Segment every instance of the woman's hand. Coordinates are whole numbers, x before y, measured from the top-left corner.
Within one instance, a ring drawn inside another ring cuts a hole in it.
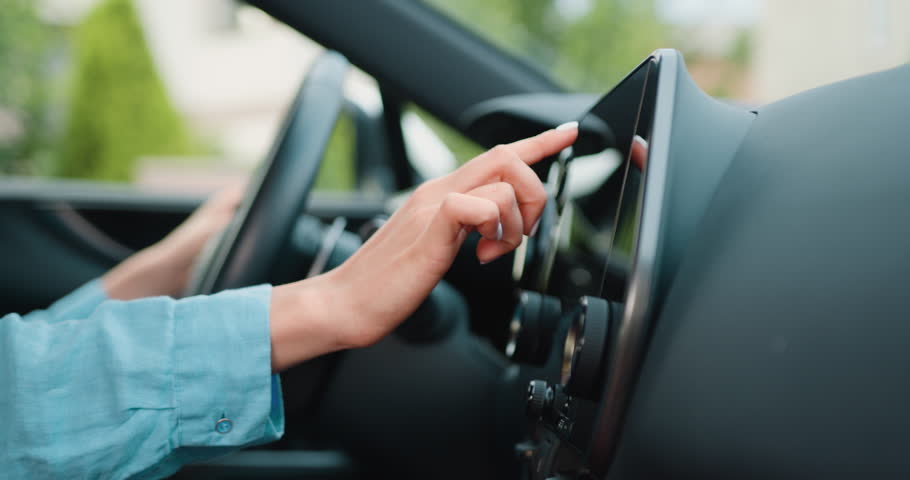
[[[162,295],[177,296],[183,291],[187,283],[195,260],[210,238],[222,230],[229,223],[241,201],[244,190],[243,186],[237,185],[221,191],[211,197],[177,228],[161,241],[133,255],[106,274],[102,279],[102,285],[111,298],[125,300]]]
[[[475,230],[483,235],[476,252],[480,263],[488,263],[516,248],[524,235],[533,234],[547,198],[543,184],[529,166],[571,145],[577,135],[577,126],[574,122],[531,138],[493,148],[450,174],[424,183],[377,233],[340,267],[321,276],[273,289],[271,312],[273,349],[273,370],[280,370],[299,362],[334,350],[371,345],[389,333],[415,310],[448,270],[468,232]]]

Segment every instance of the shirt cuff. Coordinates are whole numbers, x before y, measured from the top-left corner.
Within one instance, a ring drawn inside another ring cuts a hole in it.
[[[275,441],[283,435],[284,413],[278,376],[271,373],[271,352],[269,318],[271,286],[264,285],[223,292],[209,297],[201,296],[184,299],[176,303],[174,328],[175,362],[174,392],[178,416],[178,447],[238,447]]]

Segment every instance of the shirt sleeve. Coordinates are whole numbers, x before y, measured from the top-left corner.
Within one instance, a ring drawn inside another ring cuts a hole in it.
[[[56,302],[47,309],[47,313],[49,316],[49,321],[58,321],[68,319],[75,319],[88,317],[102,302],[109,299],[103,288],[101,278],[90,281]]]
[[[279,380],[272,373],[268,314],[271,288],[267,285],[178,300],[162,297],[125,301],[106,300],[99,283],[90,283],[45,311],[23,316],[12,314],[0,319],[0,442],[0,469],[15,478],[155,478],[169,475],[190,462],[230,452],[241,447],[273,441],[283,434],[284,419]]]

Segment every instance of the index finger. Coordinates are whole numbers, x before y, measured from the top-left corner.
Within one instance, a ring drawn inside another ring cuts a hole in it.
[[[547,198],[546,192],[537,174],[533,172],[529,166],[564,149],[573,143],[577,136],[578,122],[571,122],[532,137],[509,144],[498,146],[479,156],[449,176],[445,181],[446,189],[459,192],[466,192],[490,182],[505,181],[513,185],[523,219],[525,232],[529,234],[533,229],[533,225],[542,211]]]
[[[578,133],[578,122],[568,122],[557,127],[532,137],[517,141],[507,145],[507,147],[517,154],[522,161],[529,165],[532,165],[543,159],[555,154],[569,146],[576,140]]]

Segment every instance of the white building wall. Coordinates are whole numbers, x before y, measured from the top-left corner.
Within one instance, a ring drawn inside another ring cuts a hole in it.
[[[761,101],[772,101],[820,85],[910,62],[910,0],[764,0],[756,31],[753,64],[756,98]]]
[[[235,2],[228,0],[135,0],[151,50],[172,98],[196,130],[214,140],[228,157],[246,161],[260,158],[277,130],[281,116],[304,75],[307,67],[322,51],[321,47],[255,9],[245,6],[235,11]]]

